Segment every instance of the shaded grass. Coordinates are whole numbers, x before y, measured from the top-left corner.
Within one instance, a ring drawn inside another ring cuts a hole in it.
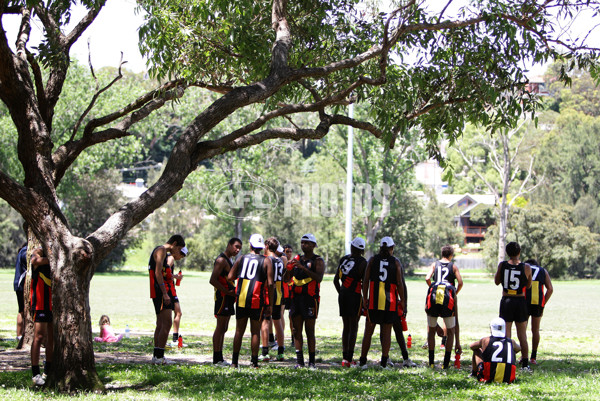
[[[98,364],[98,373],[109,389],[106,395],[85,394],[74,397],[106,400],[121,399],[265,399],[466,399],[484,400],[509,399],[513,400],[538,399],[560,400],[567,399],[600,399],[600,352],[597,346],[597,317],[600,313],[600,281],[553,281],[555,293],[546,309],[542,324],[542,340],[538,356],[540,363],[533,374],[521,374],[514,385],[484,385],[467,378],[470,352],[464,353],[462,370],[432,371],[422,367],[416,369],[384,371],[373,368],[365,371],[338,368],[341,358],[340,342],[341,320],[338,315],[336,294],[332,284],[332,276],[327,276],[322,285],[322,302],[316,329],[319,371],[297,370],[274,363],[257,370],[244,367],[236,371],[199,364],[158,367],[140,363],[122,364]],[[146,272],[97,274],[92,281],[90,301],[94,330],[98,332],[97,321],[101,314],[109,314],[116,332],[122,331],[127,323],[136,335],[117,344],[94,343],[96,352],[124,352],[149,361],[152,350],[150,334],[154,328],[154,312],[149,296],[149,286]],[[208,284],[209,272],[187,272],[178,290],[183,308],[182,331],[187,345],[180,355],[203,355],[209,358],[212,352],[210,336],[214,328],[212,287]],[[459,298],[459,312],[463,348],[489,332],[488,323],[498,312],[500,289],[494,286],[490,277],[467,277]],[[410,352],[411,359],[422,365],[427,359],[427,352],[419,347],[424,342],[426,321],[423,306],[426,286],[422,278],[410,278],[408,282],[409,306],[408,322],[414,345]],[[68,397],[31,390],[29,371],[0,372],[0,399],[64,399]],[[14,336],[16,301],[12,287],[12,271],[0,271],[0,297],[6,301],[0,304],[0,335],[6,339]],[[228,360],[231,355],[231,338],[236,323],[232,320],[225,344],[224,354]],[[377,330],[369,358],[374,365],[380,356]],[[249,362],[249,340],[244,339],[240,360],[246,366]],[[390,356],[395,361],[401,359],[398,346],[393,344]],[[364,322],[363,318],[359,331],[359,340],[355,356],[358,357]],[[0,341],[0,347],[14,347],[15,341]],[[438,360],[442,359],[442,351],[438,348],[435,353]]]
[[[328,337],[319,340],[320,368],[316,371],[281,366],[276,363],[263,364],[259,370],[244,366],[237,370],[213,367],[209,364],[197,365],[153,366],[146,364],[98,364],[98,373],[108,388],[105,395],[79,395],[74,398],[109,399],[211,399],[228,400],[251,399],[283,400],[288,399],[322,399],[335,400],[358,399],[398,399],[425,400],[438,399],[509,400],[544,399],[552,400],[575,399],[597,399],[600,385],[597,354],[563,352],[566,341],[554,352],[547,353],[542,363],[536,367],[533,374],[519,374],[516,382],[511,385],[498,384],[486,385],[466,377],[469,371],[466,360],[461,371],[451,368],[446,372],[425,368],[382,370],[375,366],[380,351],[376,346],[370,354],[370,369],[364,370],[339,368],[339,339]],[[20,399],[65,398],[29,388],[29,372],[5,372],[0,375],[0,398]],[[149,337],[130,339],[118,345],[118,349],[136,352],[143,348]],[[210,342],[209,337],[194,338],[186,352],[206,352]],[[410,357],[419,362],[424,362],[427,351],[413,348]],[[245,347],[242,351],[242,363],[247,364],[248,351]]]

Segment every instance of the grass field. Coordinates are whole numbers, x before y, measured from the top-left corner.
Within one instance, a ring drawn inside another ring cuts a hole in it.
[[[338,368],[341,358],[341,320],[338,316],[336,294],[329,276],[322,282],[322,301],[317,327],[317,347],[320,362],[318,371],[295,370],[272,363],[259,370],[243,368],[236,371],[200,364],[159,367],[142,364],[98,364],[99,375],[111,390],[105,395],[81,395],[80,398],[103,399],[349,399],[530,399],[600,399],[600,353],[597,337],[600,308],[600,281],[554,281],[555,291],[542,321],[542,340],[538,354],[541,364],[536,367],[533,374],[521,374],[514,385],[483,385],[466,378],[471,352],[464,352],[462,370],[451,369],[447,372],[433,371],[426,368],[381,370],[375,368],[361,371]],[[149,296],[149,285],[146,273],[97,274],[92,281],[91,302],[92,320],[97,322],[101,314],[109,314],[116,331],[122,331],[127,323],[135,335],[119,344],[95,344],[96,351],[107,352],[112,350],[140,355],[151,355],[150,334],[154,327],[154,312]],[[208,283],[209,273],[188,273],[178,289],[183,311],[181,332],[189,345],[182,354],[211,356],[211,335],[214,328],[212,288]],[[501,289],[493,285],[491,277],[478,274],[466,277],[464,290],[460,293],[459,311],[463,348],[467,348],[469,343],[489,333],[488,322],[497,315]],[[410,351],[411,359],[420,364],[426,361],[427,353],[419,347],[424,342],[426,320],[423,308],[426,286],[422,278],[408,280],[409,308],[408,323],[414,346]],[[63,398],[31,390],[29,371],[0,372],[0,399],[14,399]],[[12,271],[0,271],[0,295],[4,301],[0,305],[0,337],[14,338],[16,302],[12,286]],[[377,340],[368,356],[370,363],[375,364],[381,355]],[[249,361],[248,341],[245,341],[240,359],[243,365]],[[390,355],[393,361],[401,360],[398,346],[393,344]],[[231,354],[231,339],[227,339],[224,352],[227,360]],[[0,342],[0,348],[14,346],[13,340]],[[439,361],[443,352],[438,348],[436,356]],[[233,321],[227,336],[233,336]]]

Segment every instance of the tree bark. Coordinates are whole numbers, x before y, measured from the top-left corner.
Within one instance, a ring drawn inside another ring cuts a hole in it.
[[[66,230],[60,234],[60,239],[52,243],[50,261],[53,275],[52,288],[54,341],[53,370],[50,383],[56,385],[61,391],[72,392],[83,389],[95,391],[103,391],[104,387],[97,374],[95,366],[89,298],[89,291],[91,279],[95,268],[92,257],[93,253],[91,245],[86,241],[80,238],[72,237]]]

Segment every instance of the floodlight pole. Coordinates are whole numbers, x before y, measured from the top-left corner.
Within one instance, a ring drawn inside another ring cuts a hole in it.
[[[346,200],[345,205],[345,248],[346,254],[350,254],[350,243],[352,239],[352,209],[353,187],[353,127],[349,125],[348,130],[347,164]],[[348,113],[350,118],[353,118],[353,104],[350,103]]]

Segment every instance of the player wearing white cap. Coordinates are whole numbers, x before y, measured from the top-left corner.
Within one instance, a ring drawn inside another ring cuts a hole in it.
[[[363,305],[367,312],[367,318],[362,345],[360,360],[360,367],[367,368],[367,355],[370,348],[372,336],[376,325],[380,325],[380,336],[382,351],[380,365],[385,368],[388,364],[392,325],[398,318],[398,298],[404,311],[406,308],[406,300],[403,283],[402,268],[398,259],[393,256],[394,242],[391,237],[383,237],[380,243],[380,252],[369,260],[366,268],[362,286],[363,298]]]
[[[516,366],[516,355],[521,349],[518,343],[506,337],[506,322],[501,318],[497,317],[490,322],[491,336],[483,338],[471,344],[470,347],[473,352],[472,365],[472,376],[477,377],[478,380],[488,382],[511,383],[515,380]]]
[[[244,255],[235,262],[228,275],[227,280],[238,279],[236,291],[237,298],[236,309],[236,330],[233,344],[232,367],[237,368],[242,339],[246,329],[248,319],[250,319],[251,343],[251,362],[254,367],[258,367],[258,355],[259,351],[261,322],[265,314],[270,315],[273,298],[273,267],[270,259],[260,254],[265,247],[262,235],[258,234],[252,234],[249,241],[250,245],[250,253]]]
[[[366,245],[366,241],[358,236],[351,241],[351,253],[341,258],[338,266],[337,273],[334,277],[333,283],[338,293],[338,300],[340,315],[343,321],[342,342],[343,355],[342,366],[347,367],[355,365],[353,358],[362,306],[362,282],[367,263],[363,256]]]
[[[293,277],[291,314],[294,328],[295,343],[297,362],[297,367],[304,367],[303,343],[302,330],[305,327],[309,356],[309,368],[315,368],[316,348],[315,325],[318,314],[320,298],[320,284],[323,278],[325,266],[322,258],[314,253],[314,248],[318,245],[314,234],[306,234],[301,237],[301,248],[303,252],[302,256],[298,255],[288,263],[284,277],[284,282]]]

